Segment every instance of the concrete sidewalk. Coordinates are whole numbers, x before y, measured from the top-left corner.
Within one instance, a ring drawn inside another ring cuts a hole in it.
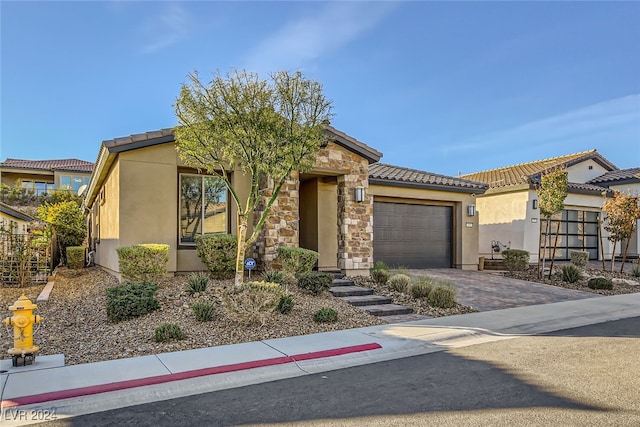
[[[177,352],[88,364],[65,366],[63,356],[40,356],[32,367],[13,368],[9,359],[2,362],[2,403],[2,422],[8,425],[20,425],[96,412],[139,404],[327,371],[376,362],[441,351],[454,347],[460,347],[532,334],[539,334],[614,320],[640,316],[640,293],[636,293],[515,308],[387,325]]]

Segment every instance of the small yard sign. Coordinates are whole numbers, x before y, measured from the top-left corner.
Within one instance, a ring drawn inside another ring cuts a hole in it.
[[[244,265],[247,270],[249,270],[249,280],[251,276],[251,270],[256,268],[256,263],[255,259],[251,258],[247,258],[244,262]]]

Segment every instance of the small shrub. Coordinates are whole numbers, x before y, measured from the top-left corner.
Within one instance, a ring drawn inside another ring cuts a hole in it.
[[[433,287],[428,297],[429,304],[435,307],[442,308],[451,308],[455,307],[456,303],[455,298],[455,290],[451,285],[441,284]]]
[[[569,283],[574,283],[582,278],[582,274],[579,268],[572,264],[568,265],[562,266],[561,270],[562,280]]]
[[[323,307],[314,313],[313,318],[315,322],[320,323],[332,323],[338,321],[338,313],[335,309],[331,308]]]
[[[190,295],[192,295],[196,293],[200,293],[205,291],[207,287],[209,279],[208,275],[205,273],[199,272],[201,273],[191,273],[188,277],[188,285],[187,290]]]
[[[288,282],[287,275],[283,271],[277,270],[267,270],[262,273],[262,279],[267,282],[277,283],[281,285],[286,285]]]
[[[293,308],[294,304],[294,300],[292,295],[287,293],[281,296],[277,306],[275,310],[282,314],[287,314],[291,312]]]
[[[114,287],[107,289],[107,315],[110,321],[119,321],[126,320],[144,315],[158,309],[159,305],[155,297],[155,293],[157,289],[157,285],[149,283],[144,283],[140,284],[127,284]]]
[[[597,277],[589,279],[588,283],[588,287],[592,289],[597,289],[612,290],[613,288],[613,284],[611,280],[604,277]]]
[[[590,252],[586,251],[570,250],[570,256],[571,262],[572,264],[579,267],[583,267],[587,265],[589,260],[589,253]]]
[[[228,279],[233,277],[235,272],[235,265],[237,253],[237,237],[229,234],[213,234],[209,235],[199,235],[194,237],[197,255],[211,273],[214,278],[221,279]]]
[[[635,264],[632,270],[632,275],[637,278],[640,277],[640,264]]]
[[[149,282],[155,282],[166,276],[168,267],[169,251],[169,245],[163,244],[140,244],[138,245],[116,248],[119,261],[120,270],[124,282],[134,283]]]
[[[216,310],[216,306],[213,302],[207,301],[195,301],[191,306],[196,320],[203,322],[206,321],[210,321],[215,318]]]
[[[303,274],[311,272],[317,261],[318,257],[318,252],[307,249],[296,247],[277,247],[277,258],[285,272],[296,277]]]
[[[186,335],[183,333],[178,325],[171,323],[163,323],[154,329],[154,340],[157,342],[165,342],[173,339],[180,340],[186,338]]]
[[[528,251],[524,250],[514,249],[504,249],[502,253],[503,262],[506,268],[511,272],[518,271],[522,271],[526,270],[529,264],[530,255]]]
[[[407,293],[411,281],[410,277],[404,274],[396,274],[389,279],[389,286],[396,291],[403,293]]]
[[[327,273],[323,272],[310,272],[298,276],[298,287],[311,293],[315,295],[318,295],[331,287],[333,280],[333,276]]]
[[[382,261],[376,261],[372,269],[373,270],[389,270],[389,268],[387,264]]]
[[[278,283],[262,282],[248,282],[238,286],[226,289],[223,295],[224,308],[228,317],[236,322],[249,325],[254,324],[264,325],[269,316],[273,314],[277,307],[283,294],[282,288]]]
[[[433,287],[431,281],[427,278],[421,277],[414,283],[409,287],[410,292],[413,297],[417,299],[422,299],[427,298]]]
[[[85,263],[85,248],[81,246],[67,246],[66,251],[67,267],[71,269],[79,269],[84,267]]]
[[[383,285],[387,283],[389,279],[390,275],[389,271],[385,269],[375,269],[375,268],[370,271],[370,275],[373,281],[377,284]]]

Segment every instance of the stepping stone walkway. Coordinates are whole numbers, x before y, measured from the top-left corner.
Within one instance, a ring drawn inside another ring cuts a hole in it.
[[[413,313],[413,308],[396,304],[392,304],[392,298],[375,295],[373,289],[356,286],[352,280],[341,277],[333,280],[333,285],[329,290],[333,296],[340,298],[352,305],[362,309],[375,316],[379,317],[388,323],[398,323],[426,319],[432,318],[431,317]]]

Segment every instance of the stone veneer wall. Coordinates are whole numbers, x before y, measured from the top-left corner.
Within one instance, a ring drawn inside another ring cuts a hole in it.
[[[330,141],[327,146],[319,150],[314,169],[320,173],[338,174],[338,216],[337,220],[338,230],[338,252],[337,256],[338,266],[341,270],[368,270],[373,264],[373,199],[368,193],[368,161],[360,156]],[[277,254],[277,246],[299,246],[299,190],[300,186],[298,173],[293,173],[291,179],[286,182],[272,208],[255,245],[256,252],[263,268],[272,268]],[[273,182],[264,184],[262,192],[263,202],[256,212],[254,223],[258,220],[266,202],[272,194]],[[356,187],[365,187],[365,200],[360,203],[354,201]]]

